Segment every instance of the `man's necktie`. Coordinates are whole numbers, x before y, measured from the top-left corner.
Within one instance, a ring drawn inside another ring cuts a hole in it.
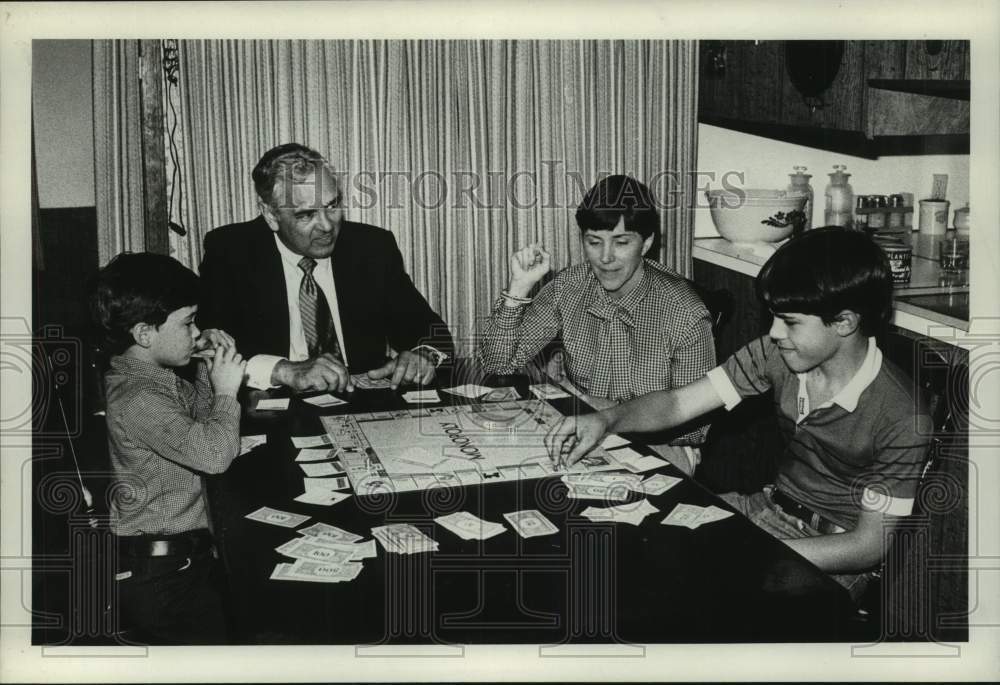
[[[312,275],[317,262],[311,258],[303,257],[298,264],[304,275],[300,284],[299,297],[300,316],[310,358],[317,356],[323,352],[328,352],[339,361],[343,360],[335,329],[332,323],[330,310],[326,299]]]

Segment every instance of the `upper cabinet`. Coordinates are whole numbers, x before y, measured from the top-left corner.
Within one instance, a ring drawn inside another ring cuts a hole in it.
[[[705,41],[700,42],[699,121],[803,144],[871,156],[906,139],[909,148],[938,152],[942,141],[956,152],[967,151],[969,126],[969,41]]]

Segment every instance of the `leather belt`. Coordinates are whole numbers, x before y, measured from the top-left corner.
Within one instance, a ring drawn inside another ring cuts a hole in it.
[[[155,536],[148,535],[120,536],[117,542],[120,555],[132,557],[152,557],[181,556],[188,557],[208,553],[212,550],[214,541],[211,533],[207,530],[202,529],[173,535]]]
[[[771,491],[771,501],[785,513],[799,519],[822,534],[844,533],[846,529],[824,518],[815,512],[786,495],[776,488]]]

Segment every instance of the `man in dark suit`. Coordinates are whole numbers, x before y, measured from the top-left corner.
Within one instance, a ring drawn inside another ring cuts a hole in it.
[[[411,282],[392,234],[384,229],[344,220],[341,188],[328,163],[317,151],[291,142],[265,152],[252,174],[261,214],[252,221],[217,228],[206,235],[204,256],[200,269],[203,291],[198,315],[199,325],[224,329],[235,337],[240,352],[249,360],[247,370],[251,387],[289,386],[297,390],[353,390],[350,374],[367,371],[370,378],[390,378],[393,388],[404,382],[428,383],[434,376],[436,367],[454,350],[451,333]],[[398,353],[387,359],[390,347]]]

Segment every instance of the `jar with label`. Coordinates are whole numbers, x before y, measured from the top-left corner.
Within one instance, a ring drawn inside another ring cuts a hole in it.
[[[889,222],[888,224],[890,228],[900,228],[904,226],[904,220],[905,214],[902,210],[905,204],[904,196],[900,194],[892,194],[889,199],[890,212],[888,216]]]
[[[875,211],[869,214],[868,227],[871,230],[878,230],[884,228],[886,224],[886,212],[888,204],[887,196],[882,195],[871,196],[873,201],[872,207],[880,211]]]
[[[852,219],[852,212],[854,208],[853,190],[848,181],[850,174],[846,173],[846,165],[834,165],[834,171],[829,174],[830,180],[825,190],[825,208],[824,219],[825,225],[833,225],[845,227],[850,227]]]
[[[862,195],[856,198],[856,203],[853,227],[859,230],[868,230],[868,214],[865,210],[869,207],[869,197]]]
[[[790,182],[787,188],[789,196],[793,195],[806,197],[806,201],[803,210],[805,217],[803,230],[809,230],[812,226],[813,205],[814,197],[813,189],[809,182],[812,176],[805,173],[808,167],[800,166],[793,166],[793,174],[789,174]]]

